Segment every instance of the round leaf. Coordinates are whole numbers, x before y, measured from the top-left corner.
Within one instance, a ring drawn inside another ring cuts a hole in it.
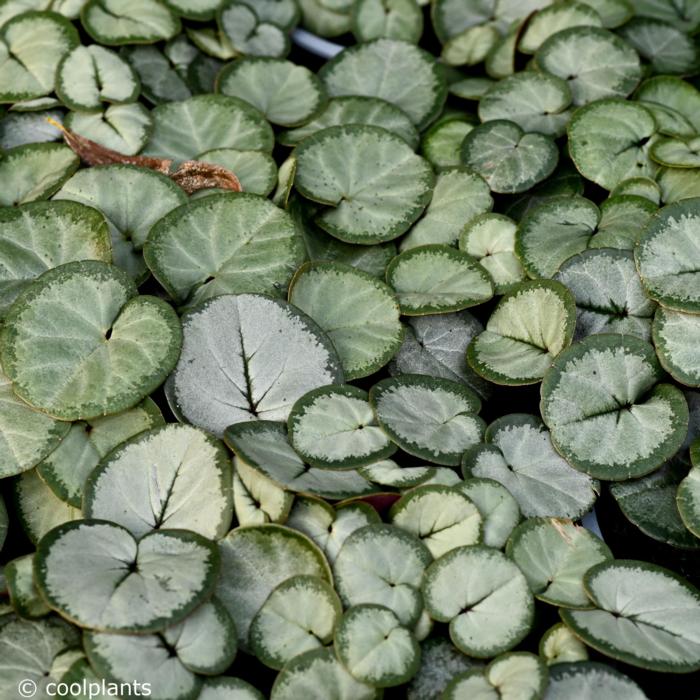
[[[86,517],[107,520],[126,528],[137,538],[160,528],[189,530],[211,539],[218,539],[227,532],[231,521],[232,507],[230,490],[231,476],[230,460],[222,444],[197,429],[183,425],[171,424],[144,432],[123,443],[109,454],[90,475],[86,483],[83,504]]]
[[[17,299],[6,316],[0,346],[3,368],[13,383],[14,392],[29,403],[63,420],[85,419],[122,411],[135,405],[162,383],[179,356],[182,334],[178,318],[170,306],[156,297],[139,296],[132,280],[117,268],[97,261],[67,263],[45,273]]]
[[[257,658],[271,668],[280,669],[296,656],[310,650],[321,648],[332,640],[337,621],[342,613],[341,604],[333,588],[321,578],[308,575],[298,575],[287,579],[275,588],[253,619],[249,634],[251,647]]]
[[[407,250],[394,258],[388,266],[386,273],[387,281],[397,294],[402,313],[410,316],[457,311],[488,301],[493,295],[493,283],[486,270],[469,255],[446,245],[420,245]]]
[[[635,250],[635,258],[645,291],[649,296],[668,308],[693,313],[700,313],[700,250],[697,245],[696,227],[700,219],[700,198],[694,198],[666,206],[650,221]]]
[[[257,108],[271,123],[286,127],[291,127],[307,122],[319,112],[325,100],[325,91],[319,79],[306,68],[281,59],[265,58],[245,58],[228,65],[217,75],[217,87],[219,92],[242,99]]]
[[[457,548],[441,557],[427,568],[422,588],[426,608],[432,619],[449,623],[450,638],[461,652],[477,658],[488,658],[514,647],[527,635],[533,620],[534,603],[525,578],[516,565],[495,549],[478,545]]]
[[[493,192],[500,193],[516,193],[526,191],[552,174],[558,162],[558,151],[553,141],[548,137],[538,133],[526,133],[513,121],[499,119],[482,124],[468,133],[462,143],[461,150],[462,162],[484,178]]]
[[[541,45],[536,55],[537,64],[543,70],[561,78],[568,82],[575,105],[582,105],[609,97],[625,97],[633,91],[641,77],[641,69],[639,57],[632,47],[610,31],[597,27],[587,26],[570,28],[555,33]]]
[[[439,113],[446,99],[446,86],[437,62],[430,54],[406,42],[383,38],[346,49],[324,65],[319,74],[330,96],[361,95],[381,98],[402,109],[419,129],[426,127]],[[406,75],[411,76],[410,83],[406,81]]]
[[[296,273],[289,288],[289,301],[315,321],[328,335],[339,355],[345,376],[348,380],[368,376],[385,365],[397,351],[403,341],[403,329],[399,320],[399,305],[391,289],[385,284],[367,273],[349,266],[331,262],[312,262],[304,265]]]
[[[199,154],[217,148],[233,148],[239,150],[252,150],[271,151],[274,141],[272,130],[262,115],[246,102],[230,96],[206,94],[196,96],[186,100],[159,105],[152,111],[153,131],[144,150],[147,154],[182,160],[193,159]]]
[[[561,618],[586,644],[603,653],[632,665],[661,672],[686,673],[700,669],[700,642],[697,633],[700,623],[700,593],[684,579],[669,571],[648,563],[629,560],[616,560],[600,564],[590,569],[584,577],[584,585],[596,609],[590,611],[560,610]]]
[[[657,128],[654,119],[648,110],[638,104],[611,99],[597,101],[577,111],[568,124],[569,151],[574,164],[584,177],[609,190],[627,178],[654,175],[655,167],[648,155],[650,140]]]
[[[214,544],[199,535],[190,532],[164,530],[150,533],[137,541],[125,528],[103,521],[80,520],[64,524],[54,529],[39,542],[35,562],[35,578],[37,586],[47,603],[66,617],[85,627],[106,631],[129,632],[144,632],[160,630],[183,619],[212,593],[219,571],[219,557]]]
[[[349,125],[326,128],[305,139],[296,149],[297,165],[295,187],[305,197],[324,205],[316,219],[319,226],[334,236],[347,242],[372,244],[394,239],[406,231],[420,216],[431,198],[434,176],[428,162],[416,155],[403,139],[379,127]]]
[[[289,304],[262,295],[242,294],[214,297],[183,317],[183,347],[180,359],[170,381],[169,400],[184,419],[219,436],[231,424],[256,418],[285,421],[294,402],[312,388],[342,381],[342,371],[334,349],[328,339],[310,318]]]
[[[485,330],[473,339],[467,351],[467,359],[474,370],[488,380],[499,384],[516,385],[535,383],[539,381],[556,356],[571,343],[575,326],[575,303],[569,291],[560,283],[548,280],[535,280],[521,283],[511,291],[505,294],[490,317]]]
[[[157,279],[177,302],[191,307],[221,294],[262,293],[277,296],[285,292],[293,273],[303,258],[301,242],[290,216],[260,196],[241,193],[229,193],[209,196],[174,209],[152,226],[144,251],[145,261]]]
[[[379,423],[393,441],[406,452],[438,464],[457,465],[463,452],[481,440],[484,424],[476,414],[480,407],[480,402],[476,395],[463,385],[448,380],[418,375],[403,375],[396,378],[382,380],[370,390],[370,400]]]
[[[642,476],[658,467],[679,449],[687,433],[687,404],[681,392],[671,385],[657,383],[662,376],[662,371],[652,347],[636,337],[627,335],[597,334],[589,336],[560,354],[546,374],[541,389],[541,408],[543,417],[551,431],[553,443],[570,464],[577,469],[598,478],[621,480]]]
[[[299,455],[307,462],[317,467],[334,469],[352,468],[372,463],[390,456],[397,449],[376,423],[366,392],[352,386],[331,386],[313,390],[299,399],[292,408],[288,421],[290,442]]]

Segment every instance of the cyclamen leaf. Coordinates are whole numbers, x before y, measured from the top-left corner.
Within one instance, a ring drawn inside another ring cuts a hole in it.
[[[86,483],[83,504],[86,517],[105,520],[125,527],[137,538],[160,528],[189,530],[214,540],[221,538],[229,529],[232,512],[231,491],[231,467],[223,445],[203,432],[188,426],[171,424],[141,433],[113,450],[91,473]]]
[[[51,607],[88,628],[118,632],[131,631],[143,632],[160,630],[183,619],[213,591],[219,571],[219,557],[215,545],[199,535],[184,531],[155,531],[138,541],[124,528],[104,521],[80,520],[57,527],[39,543],[35,563],[35,575],[38,588]],[[152,596],[144,595],[143,590],[151,590]]]
[[[629,560],[614,560],[597,565],[588,571],[584,577],[584,585],[596,609],[589,611],[562,610],[560,614],[564,622],[589,645],[605,654],[639,667],[666,672],[687,673],[700,668],[700,642],[697,637],[697,623],[700,619],[700,592],[679,576],[652,564]]]
[[[15,392],[30,404],[64,420],[86,419],[118,412],[132,407],[160,385],[177,361],[182,341],[180,322],[171,306],[156,297],[138,295],[135,284],[125,273],[114,267],[98,261],[83,261],[64,264],[46,272],[17,299],[6,316],[0,346],[3,368],[12,381]],[[66,355],[62,353],[66,343],[71,343],[77,351]],[[34,342],[39,335],[43,338],[41,343]],[[62,325],[56,322],[59,317],[64,321]]]
[[[551,430],[553,443],[573,467],[595,477],[611,480],[621,480],[642,476],[654,470],[677,452],[687,433],[687,404],[680,390],[670,384],[656,384],[664,376],[652,347],[638,338],[628,335],[599,334],[588,337],[570,347],[557,357],[543,380],[541,408],[543,418]]]
[[[214,297],[183,316],[183,351],[169,384],[169,400],[183,418],[220,436],[231,424],[256,418],[285,421],[294,402],[308,391],[319,386],[341,382],[343,377],[341,366],[331,342],[311,319],[291,305],[262,295],[243,294]]]

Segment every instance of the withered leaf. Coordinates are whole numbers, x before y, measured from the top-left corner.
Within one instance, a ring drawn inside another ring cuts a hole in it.
[[[129,156],[103,146],[87,138],[73,132],[51,118],[47,118],[48,122],[63,133],[65,143],[88,165],[127,164],[150,169],[167,175],[188,194],[204,189],[217,188],[238,192],[242,191],[241,183],[234,173],[221,166],[200,161],[186,161],[181,163],[176,170],[172,171],[173,160],[139,155]]]

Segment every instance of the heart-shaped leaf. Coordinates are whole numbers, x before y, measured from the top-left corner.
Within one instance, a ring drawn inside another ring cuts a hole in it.
[[[294,402],[310,390],[319,386],[342,382],[343,374],[335,351],[329,339],[311,319],[290,304],[261,295],[243,294],[215,296],[183,317],[183,347],[181,357],[170,380],[168,399],[185,420],[221,436],[228,425],[258,418],[268,420],[286,420]]]
[[[127,60],[138,76],[141,87],[141,93],[145,99],[154,104],[158,104],[172,100],[184,100],[192,97],[192,91],[186,80],[177,69],[169,60],[163,52],[153,46],[146,46],[132,45],[122,49],[121,55]],[[177,37],[171,41],[177,41]]]
[[[417,44],[423,32],[423,16],[419,4],[416,0],[393,0],[387,4],[379,0],[360,0],[353,10],[353,32],[358,42],[365,42],[380,38],[387,38],[401,40]]]
[[[438,115],[446,99],[446,85],[438,64],[430,54],[408,43],[389,39],[379,39],[346,49],[324,65],[319,74],[330,96],[359,95],[381,98],[402,109],[419,129],[424,128]],[[406,75],[411,75],[410,87],[406,83]]]
[[[572,99],[571,90],[564,80],[546,72],[523,71],[498,82],[482,96],[479,102],[478,113],[482,122],[494,120],[508,120],[517,124],[526,132],[536,132],[557,137],[565,133],[566,125],[571,115],[568,109]]]
[[[652,670],[676,673],[687,673],[700,668],[700,642],[696,634],[700,621],[700,592],[681,577],[663,568],[644,562],[629,560],[614,560],[593,566],[584,576],[584,586],[596,609],[588,611],[561,610],[560,614],[563,620],[586,644],[603,653],[632,665]]]
[[[362,501],[352,502],[334,508],[321,499],[307,496],[298,496],[287,520],[287,526],[306,534],[321,548],[330,564],[333,565],[338,554],[346,539],[355,531],[366,525],[380,523],[380,518],[375,509]]]
[[[346,607],[367,603],[382,605],[393,611],[403,625],[410,626],[416,623],[423,609],[423,603],[420,588],[425,570],[432,560],[431,554],[418,538],[398,528],[382,524],[364,526],[354,531],[345,541],[334,563],[334,574],[337,591]]]
[[[217,88],[219,93],[236,97],[246,101],[258,109],[271,123],[285,127],[290,127],[305,123],[317,115],[325,104],[325,90],[319,79],[308,69],[285,60],[269,58],[245,58],[230,64],[221,71],[217,78]]]
[[[493,192],[500,193],[514,193],[526,191],[552,174],[558,162],[558,151],[552,139],[539,133],[525,133],[522,128],[512,121],[501,119],[487,122],[475,128],[466,135],[461,147],[462,162],[484,178]]]
[[[102,101],[116,104],[134,102],[138,97],[140,89],[139,81],[133,69],[126,61],[113,52],[98,45],[92,45],[87,47],[79,46],[63,57],[57,68],[56,79],[56,92],[67,107],[74,110],[96,110],[101,108]]]
[[[240,150],[252,150],[271,151],[274,142],[273,131],[261,113],[241,100],[228,95],[200,95],[178,102],[171,102],[157,106],[152,112],[153,131],[143,152],[148,154],[184,160],[192,159],[200,154],[215,148],[234,148]]]
[[[612,554],[606,545],[589,531],[566,520],[531,518],[517,526],[509,539],[506,552],[515,562],[527,579],[533,593],[538,599],[553,605],[569,608],[590,608],[590,603],[583,586],[583,575],[594,565],[612,558]]]
[[[537,65],[543,70],[561,78],[568,82],[575,105],[583,105],[603,98],[616,97],[625,97],[633,91],[641,77],[640,59],[636,52],[630,45],[608,30],[591,26],[568,28],[555,33],[541,45],[536,54]]]
[[[339,659],[355,679],[377,687],[389,687],[403,684],[415,674],[420,660],[420,649],[415,639],[391,610],[383,606],[372,604],[365,604],[349,608],[340,621],[334,633],[334,647]]]
[[[534,602],[525,578],[516,565],[500,552],[489,547],[474,545],[454,549],[438,559],[426,569],[422,590],[426,608],[433,620],[449,623],[450,638],[461,652],[477,658],[490,658],[517,645],[527,634],[532,624],[534,613]]]
[[[3,368],[13,383],[14,392],[31,404],[63,420],[86,419],[119,412],[135,405],[162,383],[179,356],[182,336],[179,320],[170,305],[155,297],[139,296],[134,283],[126,274],[114,267],[98,261],[84,261],[64,264],[45,273],[19,296],[6,316],[0,346]],[[69,355],[63,354],[67,343],[78,349]],[[58,309],[63,325],[56,324]]]
[[[80,112],[70,112],[65,118],[65,126],[75,133],[93,141],[100,145],[126,155],[135,155],[141,150],[148,140],[151,131],[152,121],[150,113],[139,102],[134,104],[114,105],[107,107],[105,111],[96,113]]]
[[[445,690],[443,696],[445,700],[457,700],[463,697],[503,698],[510,697],[520,700],[536,700],[542,697],[548,685],[548,671],[543,661],[537,656],[528,652],[512,652],[499,655],[490,663],[484,671],[477,669],[461,673],[454,677]]]
[[[122,444],[108,455],[90,475],[85,485],[83,507],[86,517],[109,521],[127,528],[136,538],[161,528],[190,530],[210,539],[219,539],[228,531],[231,522],[232,506],[230,489],[231,477],[230,461],[222,444],[201,431],[188,426],[172,424],[143,432]]]
[[[228,193],[208,197],[177,208],[159,220],[151,229],[144,251],[145,260],[154,275],[176,301],[191,307],[219,295],[246,292],[278,295],[285,292],[293,273],[303,258],[301,242],[290,216],[259,196],[240,193]]]
[[[431,198],[434,176],[428,162],[416,155],[404,140],[379,127],[349,125],[326,128],[307,138],[297,147],[295,187],[304,197],[324,205],[316,219],[317,223],[332,235],[346,242],[372,244],[394,239],[406,231],[419,218]]]
[[[261,20],[253,7],[236,0],[229,0],[219,7],[217,19],[221,31],[227,38],[235,51],[241,54],[255,56],[281,57],[288,53],[290,47],[288,35],[277,25]]]
[[[81,13],[81,19],[84,30],[96,41],[106,45],[139,44],[149,44],[168,39],[178,34],[181,28],[180,21],[165,4],[157,0],[88,0]]]
[[[550,436],[538,418],[524,414],[510,414],[496,420],[487,429],[486,444],[476,446],[466,452],[462,459],[462,469],[465,476],[494,479],[507,488],[517,501],[521,511],[526,517],[541,516],[576,518],[589,511],[596,499],[600,487],[596,481],[575,471],[554,449]]]
[[[437,244],[412,247],[394,258],[387,267],[386,275],[387,281],[395,291],[403,314],[411,316],[458,311],[488,301],[493,295],[493,283],[487,271],[469,255],[450,246]]]
[[[576,167],[584,177],[605,188],[611,190],[625,179],[638,176],[653,176],[656,168],[649,158],[650,141],[657,128],[653,117],[649,111],[639,104],[613,99],[602,99],[590,104],[575,113],[568,125],[569,152]]]
[[[354,468],[375,462],[391,456],[397,448],[377,425],[366,392],[352,386],[330,386],[313,390],[299,399],[292,408],[288,421],[290,442],[299,455],[307,462],[317,467],[333,469]]]
[[[293,576],[302,575],[316,576],[325,581],[331,581],[331,573],[324,555],[308,537],[287,527],[271,524],[257,526],[239,527],[231,531],[219,544],[222,574],[216,592],[217,597],[221,600],[236,623],[239,645],[244,650],[251,649],[250,631],[252,622],[263,606],[271,593],[282,583]]]
[[[482,419],[477,416],[481,403],[476,395],[462,384],[443,379],[418,375],[403,375],[396,378],[382,380],[370,390],[370,400],[379,424],[394,442],[406,452],[438,464],[457,465],[463,452],[480,441],[484,427]]]
[[[651,336],[651,322],[656,306],[645,294],[634,263],[632,251],[603,248],[598,250],[587,250],[568,259],[560,268],[555,278],[567,287],[575,299],[577,312],[576,337],[580,338],[595,333],[621,333],[635,335],[647,341]]]
[[[106,631],[127,632],[157,631],[182,620],[211,594],[219,574],[219,557],[214,544],[197,534],[181,530],[152,532],[137,541],[125,528],[104,521],[79,520],[56,527],[38,543],[35,561],[35,579],[40,592],[49,605],[66,617],[88,628]]]
[[[592,476],[609,480],[622,480],[642,476],[654,470],[675,454],[682,444],[687,432],[687,404],[680,389],[668,384],[657,384],[663,373],[653,349],[648,343],[630,335],[596,334],[585,338],[560,354],[546,374],[541,389],[541,409],[544,420],[550,429],[554,445],[572,466]]]
[[[348,266],[335,263],[314,262],[305,264],[297,272],[290,286],[289,299],[293,305],[310,316],[327,334],[338,352],[346,379],[353,379],[369,375],[385,365],[398,349],[403,339],[403,331],[399,318],[399,305],[390,288],[366,273]]]
[[[13,208],[0,208],[0,311],[5,312],[20,293],[40,275],[49,269],[68,262],[90,259],[111,262],[112,256],[111,244],[105,219],[96,209],[72,202],[36,202]]]
[[[2,19],[2,30],[0,34],[0,67],[2,75],[0,79],[0,103],[10,103],[22,100],[29,100],[47,95],[53,91],[57,64],[65,55],[79,44],[79,38],[75,27],[65,19],[54,13],[34,12],[23,12],[23,7],[15,17]]]
[[[456,547],[481,543],[482,537],[482,517],[474,503],[458,489],[436,485],[419,485],[402,496],[391,508],[390,517],[392,524],[415,535],[424,543],[433,556],[437,558]]]
[[[341,603],[332,587],[323,578],[307,575],[297,575],[287,579],[275,588],[253,619],[250,629],[250,641],[251,647],[258,659],[273,669],[280,669],[291,660],[304,652],[323,647],[332,641],[334,629],[342,613]]]
[[[472,218],[462,230],[459,239],[459,249],[476,258],[493,279],[496,294],[504,294],[510,290],[527,276],[515,252],[517,224],[511,219],[501,214],[488,213]]]
[[[511,291],[505,294],[491,315],[484,331],[473,339],[467,351],[467,359],[473,369],[487,380],[500,384],[519,385],[539,382],[557,354],[570,344],[575,329],[575,308],[574,299],[563,284],[545,279],[520,283]]]
[[[597,27],[605,26],[599,13],[587,3],[575,1],[567,4],[552,4],[537,12],[527,24],[518,43],[518,49],[522,52],[528,54],[534,54],[549,37],[560,31],[574,27],[585,26]]]
[[[465,224],[478,215],[490,211],[493,205],[488,186],[482,178],[461,168],[445,168],[437,175],[432,199],[423,216],[411,229],[403,239],[400,247],[402,251],[426,244],[454,244],[458,239]]]
[[[700,54],[692,38],[681,30],[668,23],[645,17],[635,17],[620,30],[621,35],[641,56],[649,61],[654,72],[665,74],[687,74],[696,70],[700,61]]]

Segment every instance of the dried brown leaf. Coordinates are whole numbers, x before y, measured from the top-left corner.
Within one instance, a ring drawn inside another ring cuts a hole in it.
[[[159,172],[168,176],[188,194],[204,189],[217,188],[238,192],[242,191],[242,186],[234,173],[221,166],[197,161],[184,161],[175,171],[171,172],[173,161],[169,159],[144,156],[129,156],[103,146],[85,137],[71,131],[53,119],[46,118],[50,124],[61,131],[67,145],[88,165],[127,164],[145,168]]]

